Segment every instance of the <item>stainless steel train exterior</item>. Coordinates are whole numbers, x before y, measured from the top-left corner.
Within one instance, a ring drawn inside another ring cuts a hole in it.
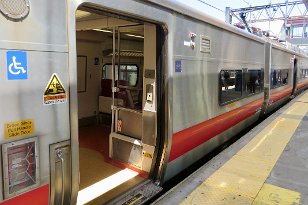
[[[2,88],[0,106],[1,138],[0,204],[28,204],[76,204],[79,187],[78,93],[76,32],[79,26],[90,27],[92,22],[85,20],[78,25],[76,21],[76,11],[81,10],[98,14],[109,14],[123,20],[135,22],[144,26],[144,61],[143,70],[141,129],[142,136],[138,142],[142,152],[140,156],[142,165],[140,169],[148,173],[147,180],[159,187],[189,166],[263,116],[277,108],[308,86],[308,57],[297,48],[288,48],[252,35],[212,18],[200,11],[192,8],[179,1],[150,0],[146,1],[136,0],[52,0],[19,0],[15,1],[0,1],[1,16],[0,51],[2,72],[0,78]],[[110,143],[111,159],[117,150]],[[119,134],[114,137],[132,142]],[[112,129],[119,125],[114,117]],[[113,47],[117,39],[113,33]],[[113,113],[120,109],[113,105]],[[111,61],[115,64],[116,58]]]

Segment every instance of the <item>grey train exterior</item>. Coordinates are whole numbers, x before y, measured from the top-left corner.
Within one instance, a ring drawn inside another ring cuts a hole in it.
[[[152,141],[142,136],[141,142],[153,150],[147,171],[149,180],[160,186],[189,166],[257,120],[265,114],[274,110],[308,86],[308,57],[298,49],[287,49],[282,46],[252,35],[212,18],[197,10],[190,8],[178,1],[148,0],[93,0],[89,1],[59,0],[27,0],[25,9],[20,2],[9,6],[0,2],[1,13],[0,18],[1,29],[0,38],[1,71],[0,80],[2,88],[0,106],[1,137],[0,142],[2,146],[0,180],[0,204],[24,204],[24,199],[33,204],[76,204],[79,187],[78,95],[77,89],[76,12],[80,7],[118,15],[126,19],[141,22],[145,25],[154,25],[155,49],[154,59],[144,59],[142,133],[146,136],[151,129]],[[51,96],[53,82],[60,82],[56,99]],[[18,17],[13,13],[17,6],[24,10]],[[147,90],[150,84],[155,87],[149,98]],[[21,179],[17,179],[20,174],[28,175],[24,184]],[[12,56],[23,55],[22,60],[16,61]],[[145,40],[145,46],[152,42]],[[222,84],[224,79],[228,84]]]

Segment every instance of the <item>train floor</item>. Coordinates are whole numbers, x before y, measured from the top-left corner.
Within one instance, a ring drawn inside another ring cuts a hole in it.
[[[166,204],[191,204],[232,205],[247,204],[257,205],[308,204],[308,95],[308,91],[306,91],[292,100],[292,101],[269,117],[229,147],[208,162],[153,203],[157,205]]]
[[[138,171],[130,169],[118,162],[113,161],[108,157],[109,149],[109,142],[110,126],[102,124],[97,124],[95,125],[87,126],[79,128],[79,137],[80,149],[79,153],[80,173],[80,183],[79,187],[78,200],[77,204],[82,204],[101,205],[111,200],[116,196],[130,189],[140,183],[145,179]]]

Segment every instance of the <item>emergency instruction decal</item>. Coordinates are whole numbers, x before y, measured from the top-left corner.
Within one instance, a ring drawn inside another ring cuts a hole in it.
[[[17,137],[30,135],[34,133],[34,120],[32,119],[26,119],[28,120],[23,120],[12,122],[8,122],[4,124],[4,135],[6,139],[8,139]]]
[[[44,100],[44,105],[48,105],[66,103],[67,101],[67,97],[66,92],[58,76],[54,73],[51,78],[46,88],[44,93],[44,97],[43,102]]]

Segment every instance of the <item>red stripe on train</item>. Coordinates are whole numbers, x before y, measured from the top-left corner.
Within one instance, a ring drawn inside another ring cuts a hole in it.
[[[0,204],[1,205],[27,205],[25,204],[34,205],[48,205],[49,197],[49,185],[44,185],[46,186],[43,186],[28,192],[24,194],[20,195],[8,200],[1,203]]]
[[[297,90],[301,89],[308,85],[308,80],[306,80],[302,82],[297,85]]]
[[[261,107],[264,99],[256,101],[221,115],[186,129],[181,131],[174,134],[172,140],[172,145],[169,158],[169,162],[170,162],[191,150],[212,138],[232,127],[245,119],[250,117],[255,114],[256,110]]]
[[[278,92],[271,94],[270,101],[272,101],[274,103],[285,97],[289,95],[291,95],[292,91],[292,88],[289,88],[282,90]]]
[[[207,141],[239,123],[255,114],[256,110],[262,106],[263,100],[264,99],[260,99],[251,103],[216,117],[186,129],[178,132],[173,135],[172,141],[172,145],[168,162],[172,161]],[[293,88],[287,88],[287,89],[280,91],[276,93],[272,94],[271,99],[273,103],[278,101],[283,98],[291,94]]]

